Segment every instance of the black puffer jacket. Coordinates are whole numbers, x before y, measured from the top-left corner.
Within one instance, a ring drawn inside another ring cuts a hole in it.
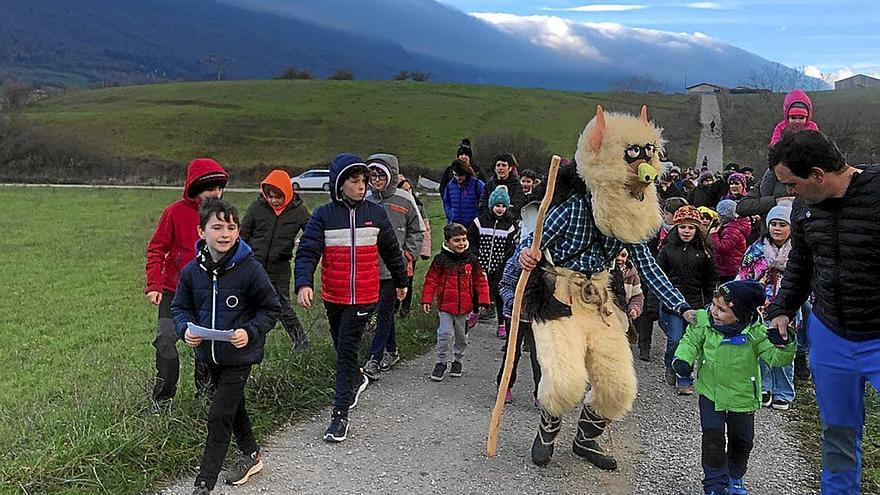
[[[309,221],[310,215],[308,209],[304,206],[300,196],[296,195],[278,216],[261,194],[250,206],[244,216],[241,228],[241,236],[251,247],[254,253],[254,257],[262,264],[270,275],[282,273],[289,270],[296,237]]]
[[[679,246],[673,246],[668,237],[660,251],[657,260],[658,265],[668,277],[673,286],[680,291],[691,308],[698,309],[705,308],[712,300],[714,290],[718,283],[718,272],[713,258],[704,251],[689,245]]]
[[[768,308],[766,313],[768,320],[780,315],[793,316],[806,300],[812,290],[817,295],[812,311],[821,321],[838,335],[850,341],[862,341],[880,338],[880,229],[877,218],[880,207],[880,169],[870,168],[854,175],[844,197],[828,199],[817,204],[807,204],[799,199],[794,202],[792,214],[792,248],[785,271],[782,286],[775,301]]]

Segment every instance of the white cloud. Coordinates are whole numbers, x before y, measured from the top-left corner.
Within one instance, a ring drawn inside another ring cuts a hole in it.
[[[573,53],[592,60],[601,61],[607,61],[600,51],[588,43],[586,39],[574,33],[572,21],[554,16],[520,16],[503,13],[471,13],[471,15],[495,26],[502,30],[515,35],[527,37],[532,43],[548,47],[558,51]]]
[[[470,14],[510,34],[527,39],[535,44],[596,61],[607,62],[608,58],[595,45],[611,43],[616,47],[629,42],[648,43],[668,51],[673,51],[681,55],[696,47],[706,48],[722,51],[727,45],[698,32],[692,34],[671,32],[640,28],[630,28],[616,22],[578,22],[557,16],[545,15],[525,16],[503,13],[485,13],[475,12]]]
[[[821,79],[827,83],[833,85],[834,82],[844,79],[860,73],[876,78],[880,78],[880,68],[874,67],[865,71],[856,72],[851,67],[847,66],[826,72],[823,72],[817,65],[806,65],[803,70],[805,75]]]
[[[724,9],[722,5],[716,2],[692,2],[690,3],[684,4],[684,7],[695,9],[713,10],[717,10]]]
[[[543,8],[544,11],[557,11],[580,12],[622,12],[640,10],[648,8],[648,5],[634,4],[589,4],[591,5],[586,5],[567,8]]]

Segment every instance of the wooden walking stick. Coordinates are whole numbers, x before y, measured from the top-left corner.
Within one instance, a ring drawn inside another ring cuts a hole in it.
[[[487,445],[487,457],[493,457],[496,453],[501,416],[504,406],[504,399],[508,387],[513,366],[524,290],[529,277],[532,272],[523,270],[520,275],[515,290],[511,319],[511,327],[508,331],[508,339],[504,367],[494,407],[491,415]],[[547,182],[546,191],[539,208],[532,245],[528,248],[534,253],[538,252],[540,248],[544,224],[544,219],[551,203],[555,187],[557,173],[561,158],[555,154],[551,160]],[[537,352],[533,348],[530,352]]]

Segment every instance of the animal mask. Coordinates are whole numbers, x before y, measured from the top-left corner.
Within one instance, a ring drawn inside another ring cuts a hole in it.
[[[664,144],[660,129],[648,121],[647,108],[643,105],[640,117],[608,112],[598,105],[596,115],[586,126],[579,139],[575,157],[579,174],[591,192],[592,209],[596,223],[602,233],[628,243],[639,243],[646,240],[659,229],[662,219],[659,208],[654,180],[661,170],[660,157]]]

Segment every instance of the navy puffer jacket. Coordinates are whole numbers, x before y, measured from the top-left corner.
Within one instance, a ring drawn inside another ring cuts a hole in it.
[[[253,365],[262,361],[266,334],[273,328],[280,313],[279,300],[263,267],[254,257],[251,249],[245,242],[240,240],[233,255],[228,260],[221,275],[217,276],[211,274],[195,259],[183,268],[172,305],[172,311],[178,336],[183,339],[189,321],[201,326],[223,330],[243,329],[248,333],[249,341],[245,347],[238,349],[228,342],[205,340],[194,350],[198,359],[225,366]],[[197,253],[203,248],[205,241],[200,239],[195,247]]]

